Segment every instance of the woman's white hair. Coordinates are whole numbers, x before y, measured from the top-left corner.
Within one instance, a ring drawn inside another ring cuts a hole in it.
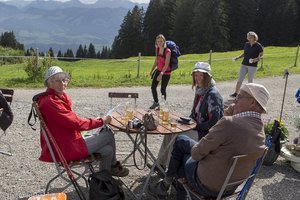
[[[258,36],[255,32],[251,31],[247,33],[247,37],[250,36],[254,36],[256,42],[257,40],[258,42]]]

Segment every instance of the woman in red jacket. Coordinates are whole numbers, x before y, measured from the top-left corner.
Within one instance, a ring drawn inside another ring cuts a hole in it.
[[[70,79],[69,75],[67,73],[63,72],[61,68],[57,66],[53,66],[48,69],[46,76],[45,85],[47,86],[46,95],[39,97],[38,102],[41,112],[47,125],[54,137],[67,161],[82,159],[93,153],[100,153],[102,158],[100,164],[100,170],[109,170],[113,176],[127,176],[129,172],[128,168],[124,168],[117,160],[115,155],[116,151],[114,133],[105,125],[111,122],[111,116],[106,116],[102,118],[80,118],[76,113],[72,111],[72,104],[71,100],[65,92],[64,92]],[[48,148],[43,137],[41,135],[41,146],[42,150],[40,160],[47,162],[53,162]],[[90,136],[83,138],[81,132],[81,131],[90,130],[93,129],[97,129],[91,132]]]

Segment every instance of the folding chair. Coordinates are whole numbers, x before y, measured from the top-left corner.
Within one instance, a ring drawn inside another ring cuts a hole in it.
[[[214,199],[218,200],[229,197],[236,196],[238,200],[243,200],[245,199],[247,194],[251,187],[256,175],[258,172],[262,164],[262,162],[266,154],[268,148],[266,147],[264,150],[253,153],[246,155],[238,155],[233,157],[232,159],[232,163],[221,189],[218,194],[217,198],[205,197],[197,192],[196,190],[189,185],[185,178],[181,178],[177,181],[182,184],[188,195],[189,200],[190,199],[195,199],[193,198],[206,200],[209,199]],[[230,179],[234,176],[235,172],[242,168],[244,163],[248,163],[251,162],[255,163],[255,164],[249,176],[245,178],[238,180],[233,181]],[[234,192],[233,194],[227,195],[226,196],[226,191],[230,191],[230,188],[234,188],[236,187],[239,186]],[[258,159],[256,158],[259,157]]]
[[[66,185],[60,189],[63,191],[71,185],[73,185],[81,200],[82,199],[86,199],[78,185],[77,180],[83,179],[87,188],[89,187],[87,179],[85,176],[90,172],[94,173],[93,165],[97,162],[101,160],[101,156],[98,154],[94,154],[84,159],[68,162],[66,160],[55,140],[51,132],[48,128],[39,109],[37,101],[38,97],[44,94],[44,93],[34,96],[33,99],[32,110],[28,120],[30,126],[32,126],[36,123],[30,123],[31,114],[33,115],[36,122],[36,117],[38,117],[42,134],[50,151],[51,157],[56,167],[57,173],[54,177],[49,180],[46,186],[45,193],[48,193],[51,183],[57,179],[60,178],[65,181],[66,181]],[[60,161],[56,159],[54,152],[58,154]],[[83,172],[78,172],[82,167],[84,168]],[[77,177],[75,179],[74,173]],[[68,175],[68,179],[66,176],[64,175]]]
[[[9,143],[2,140],[3,137],[6,136],[6,130],[11,124],[13,120],[13,115],[10,108],[11,103],[12,103],[14,91],[13,89],[0,89],[2,93],[2,94],[0,97],[0,108],[1,124],[4,123],[2,128],[2,126],[1,125],[0,142],[0,147],[4,147],[7,146],[8,150],[0,150],[0,153],[6,155],[12,156],[12,149]],[[1,113],[3,112],[7,113],[6,114],[2,116]],[[8,104],[9,102],[9,106]]]

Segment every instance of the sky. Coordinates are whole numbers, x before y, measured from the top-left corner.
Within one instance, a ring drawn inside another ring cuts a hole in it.
[[[128,0],[130,1],[138,3],[148,3],[151,1],[149,0]],[[83,3],[93,3],[97,1],[98,0],[79,0]],[[65,1],[70,1],[68,0],[57,0],[55,1],[60,1],[64,2]],[[8,0],[0,0],[1,1],[10,1]],[[31,0],[27,0],[29,1]]]

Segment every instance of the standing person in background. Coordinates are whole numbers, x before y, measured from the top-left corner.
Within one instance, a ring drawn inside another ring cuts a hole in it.
[[[151,107],[150,105],[150,109],[159,109],[159,103],[157,91],[157,87],[160,81],[161,81],[161,95],[163,95],[166,101],[166,89],[170,79],[171,75],[170,65],[171,51],[170,49],[166,47],[166,41],[165,37],[161,34],[159,34],[156,38],[155,43],[155,47],[156,57],[150,73],[150,75],[152,79],[151,89],[154,102],[153,103]]]
[[[256,33],[251,31],[247,33],[247,38],[248,42],[245,43],[244,47],[244,51],[240,56],[233,58],[234,61],[239,60],[237,59],[243,58],[243,60],[240,69],[238,81],[237,80],[235,91],[234,93],[229,96],[231,97],[236,97],[241,87],[241,86],[246,74],[248,73],[248,83],[253,83],[254,76],[257,70],[257,65],[260,60],[263,59],[263,48],[261,44],[256,41],[258,41],[258,37]]]

